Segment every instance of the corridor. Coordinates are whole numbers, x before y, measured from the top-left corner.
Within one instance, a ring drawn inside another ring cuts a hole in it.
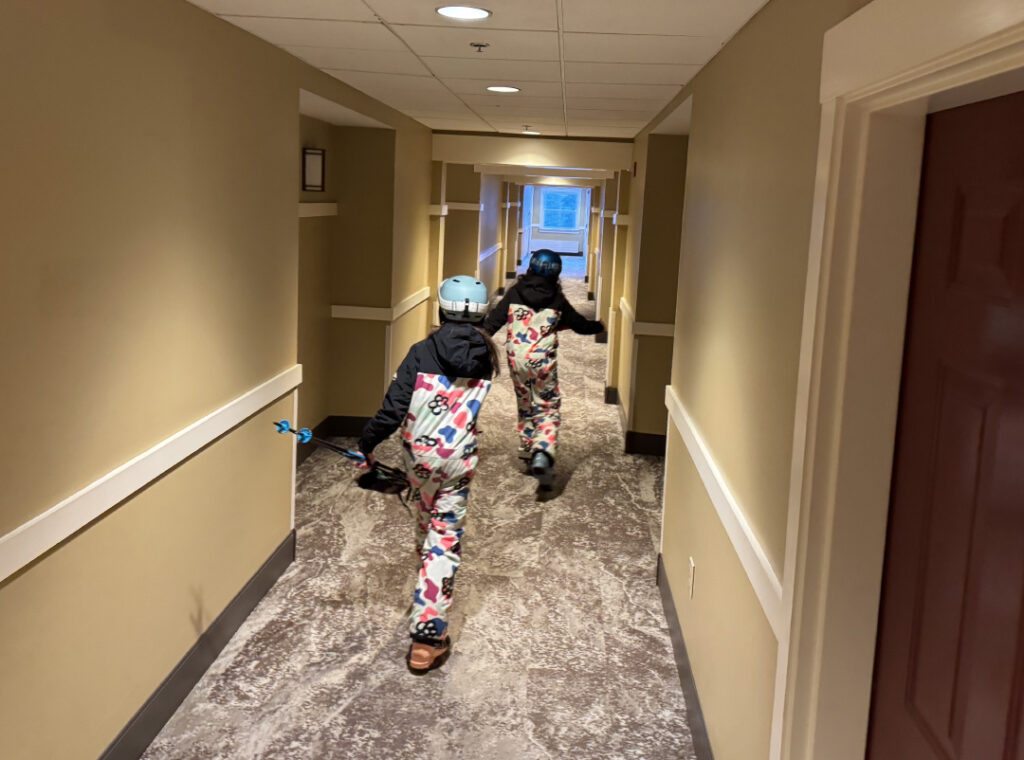
[[[508,760],[555,758],[675,760],[694,758],[683,697],[655,578],[660,529],[662,458],[620,454],[621,429],[615,406],[603,404],[605,348],[587,337],[561,334],[560,379],[565,399],[559,476],[553,493],[538,498],[535,480],[523,474],[515,456],[515,401],[506,367],[482,411],[481,466],[472,487],[464,560],[453,605],[454,649],[447,665],[416,680],[405,669],[405,614],[418,561],[414,554],[412,521],[394,497],[361,491],[352,484],[353,466],[333,453],[318,450],[299,467],[296,500],[297,559],[246,621],[144,756],[146,760],[209,760],[213,758],[365,758],[373,760],[426,757]],[[569,299],[590,317],[579,259],[566,257],[566,269],[578,276],[562,279]],[[397,437],[377,450],[382,462],[400,462]]]

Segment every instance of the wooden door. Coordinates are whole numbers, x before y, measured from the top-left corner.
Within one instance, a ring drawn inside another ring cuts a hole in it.
[[[1024,492],[1024,92],[931,115],[928,122],[906,347],[868,755],[871,760],[1024,760]]]

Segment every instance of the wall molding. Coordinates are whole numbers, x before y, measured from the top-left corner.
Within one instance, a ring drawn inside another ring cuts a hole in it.
[[[146,750],[252,611],[294,560],[296,547],[296,532],[293,528],[282,542],[216,618],[101,755],[99,760],[137,760]]]
[[[0,582],[9,577],[150,483],[253,415],[297,388],[302,380],[302,366],[296,364],[177,432],[0,538]]]
[[[449,202],[445,205],[449,212],[454,211],[468,211],[481,212],[483,209],[483,203],[478,203]]]
[[[503,246],[500,242],[486,249],[480,253],[479,260],[481,262],[489,258],[495,254],[504,247]]]
[[[783,585],[749,523],[743,510],[729,486],[706,444],[672,386],[666,387],[666,405],[671,420],[681,435],[706,489],[754,590],[776,638],[781,642],[785,640],[787,628],[783,600]]]
[[[614,226],[629,226],[632,222],[632,216],[628,214],[616,213],[612,216]]]
[[[338,305],[331,305],[331,318],[344,319],[393,322],[429,298],[430,294],[430,288],[425,286],[391,307],[373,307]]]
[[[620,299],[620,311],[626,314],[629,318],[633,326],[633,336],[664,337],[674,338],[675,325],[671,323],[637,322],[633,308],[623,295]]]
[[[605,219],[613,219],[616,213],[617,212],[609,210],[607,211],[603,211],[601,216]]]
[[[305,218],[335,216],[338,214],[338,204],[333,202],[329,203],[325,202],[300,202],[298,205],[298,218]]]
[[[432,204],[428,206],[428,212],[430,216],[435,216],[440,217],[448,215],[449,208],[448,204]]]

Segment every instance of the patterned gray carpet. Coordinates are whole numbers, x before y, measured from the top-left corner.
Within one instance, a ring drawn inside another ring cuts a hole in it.
[[[564,415],[556,489],[542,499],[515,459],[515,399],[506,373],[497,381],[481,415],[481,466],[472,488],[463,559],[452,609],[454,651],[444,668],[416,678],[406,671],[406,613],[417,567],[412,521],[395,498],[358,490],[352,483],[353,468],[338,456],[319,450],[299,468],[297,506],[298,558],[255,610],[146,753],[146,760],[232,758],[302,759],[315,758],[518,760],[577,758],[588,760],[694,758],[692,742],[668,633],[654,579],[660,516],[662,459],[624,455],[617,409],[603,404],[605,348],[590,339],[563,333],[560,368]],[[583,313],[593,313],[582,280],[566,279],[565,291]],[[401,463],[394,438],[379,449],[381,462]]]

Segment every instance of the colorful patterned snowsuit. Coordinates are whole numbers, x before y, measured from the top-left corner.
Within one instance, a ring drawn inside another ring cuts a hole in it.
[[[470,485],[478,463],[477,451],[476,420],[491,383],[480,379],[450,379],[442,375],[418,374],[416,388],[401,433],[405,450],[405,463],[417,512],[417,523],[422,563],[414,594],[409,633],[418,638],[444,638],[455,577],[461,561],[461,547]]]
[[[558,385],[557,358],[558,339],[556,330],[561,313],[553,309],[534,310],[524,305],[517,305],[509,309],[506,347],[509,365],[517,399],[518,413],[517,431],[520,439],[520,450],[524,457],[538,450],[545,451],[554,459],[556,455],[558,430],[561,423],[561,398]]]
[[[376,416],[367,423],[358,447],[367,454],[401,426],[405,465],[417,511],[418,545],[422,562],[415,589],[409,629],[413,639],[430,640],[445,638],[455,576],[460,564],[469,487],[478,464],[476,421],[490,388],[493,369],[486,339],[469,324],[447,323],[429,337],[412,347],[401,365]]]
[[[507,330],[506,350],[518,406],[518,431],[520,442],[520,456],[526,459],[538,451],[544,451],[554,459],[556,455],[558,434],[561,423],[561,396],[559,391],[557,361],[558,331],[567,328],[581,334],[596,334],[604,330],[602,323],[582,317],[566,299],[557,281],[528,273],[510,287],[503,299],[492,309],[484,323],[484,330],[493,335],[504,325]]]

